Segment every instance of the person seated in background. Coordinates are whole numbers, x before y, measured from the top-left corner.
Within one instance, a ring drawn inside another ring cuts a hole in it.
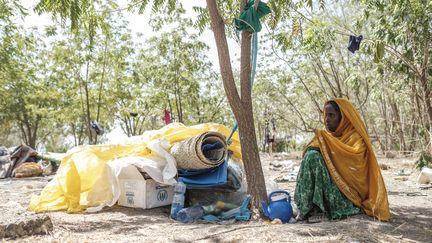
[[[324,108],[324,119],[326,130],[315,130],[315,135],[305,150],[298,175],[294,198],[299,211],[299,219],[307,219],[311,222],[320,221],[325,216],[329,219],[340,219],[363,212],[382,221],[388,221],[390,216],[387,193],[380,169],[364,123],[354,106],[347,100],[338,98],[326,102]]]

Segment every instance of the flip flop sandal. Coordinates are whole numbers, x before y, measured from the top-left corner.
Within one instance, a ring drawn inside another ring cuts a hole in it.
[[[311,224],[323,222],[325,222],[329,221],[327,217],[324,215],[312,215],[314,216],[310,216],[307,220],[308,223]]]

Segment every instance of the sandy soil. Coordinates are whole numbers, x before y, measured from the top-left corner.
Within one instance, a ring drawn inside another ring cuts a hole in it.
[[[370,217],[363,215],[358,215],[344,220],[323,222],[314,224],[299,222],[295,224],[271,224],[263,220],[223,225],[219,224],[206,224],[202,223],[184,224],[169,219],[169,207],[163,207],[149,210],[133,209],[116,206],[95,214],[69,214],[62,212],[46,213],[50,216],[55,229],[47,235],[32,236],[16,239],[6,239],[24,242],[99,242],[103,241],[122,242],[147,241],[152,242],[291,242],[318,241],[371,242],[432,242],[432,189],[421,189],[416,182],[419,172],[413,169],[414,158],[399,158],[393,159],[379,158],[380,163],[389,166],[383,173],[388,191],[391,210],[391,220],[387,223],[377,221]],[[52,177],[38,178],[0,180],[0,210],[2,222],[14,221],[33,213],[24,211],[32,194],[37,194]],[[275,167],[274,165],[290,159],[296,164],[300,162],[294,154],[277,154],[271,157],[263,153],[262,158],[264,170],[267,180],[272,180],[286,174],[285,166]],[[406,181],[396,179],[395,173],[403,169],[414,172],[408,176]],[[290,192],[294,192],[295,182],[278,183],[279,188]]]

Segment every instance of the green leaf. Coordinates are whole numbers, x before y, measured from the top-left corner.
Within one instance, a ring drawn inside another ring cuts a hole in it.
[[[299,35],[300,33],[301,26],[300,25],[300,21],[298,17],[297,16],[293,16],[292,25],[292,36],[295,37]]]
[[[319,0],[319,5],[321,10],[324,10],[325,8],[325,1],[323,0]]]
[[[379,63],[383,58],[384,54],[384,43],[381,41],[379,40],[375,42],[375,48],[374,61],[375,63]]]

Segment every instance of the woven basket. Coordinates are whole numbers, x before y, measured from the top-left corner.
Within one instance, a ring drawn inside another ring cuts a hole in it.
[[[199,135],[182,141],[175,144],[171,147],[170,153],[176,160],[178,169],[194,170],[203,169],[213,168],[218,166],[223,163],[227,153],[227,146],[225,138],[222,134],[215,132],[206,132]],[[204,152],[202,150],[202,146],[208,144],[213,144],[215,143],[219,143],[223,145],[223,147],[218,149],[214,149]]]

